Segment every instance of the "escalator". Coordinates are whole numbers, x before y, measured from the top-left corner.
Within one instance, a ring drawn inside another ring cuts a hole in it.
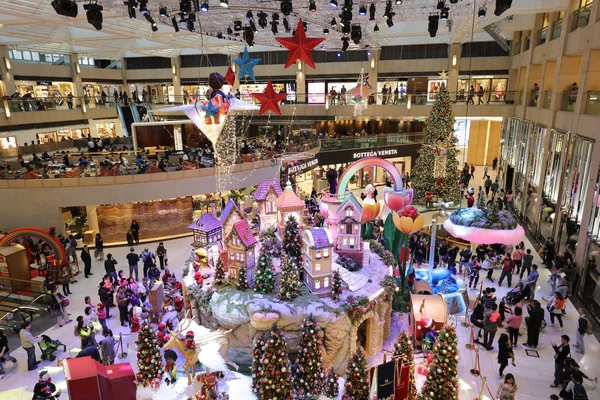
[[[132,106],[126,105],[118,105],[117,108],[120,120],[124,131],[124,135],[128,137],[131,136],[131,125],[135,122],[140,122],[136,121],[133,113]],[[139,120],[139,114],[138,117]]]

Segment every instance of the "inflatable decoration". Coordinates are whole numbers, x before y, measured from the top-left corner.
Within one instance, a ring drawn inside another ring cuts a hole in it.
[[[451,273],[447,268],[441,267],[439,267],[434,269],[431,278],[431,282],[434,286],[450,277],[451,277]]]
[[[405,207],[411,204],[413,199],[413,189],[394,191],[392,188],[386,187],[383,190],[383,198],[386,205],[393,211],[399,211]]]

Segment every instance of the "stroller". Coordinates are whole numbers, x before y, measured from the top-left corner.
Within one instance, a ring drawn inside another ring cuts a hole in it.
[[[526,281],[522,280],[516,285],[516,287],[509,291],[503,299],[504,302],[509,305],[513,305],[520,301],[524,299],[526,300],[530,299],[531,293],[531,287]]]
[[[66,350],[66,346],[58,340],[53,340],[46,335],[42,335],[42,340],[38,344],[42,353],[41,359],[44,360],[54,361],[57,358],[53,355],[58,349],[61,345],[63,348],[63,352],[67,351]]]

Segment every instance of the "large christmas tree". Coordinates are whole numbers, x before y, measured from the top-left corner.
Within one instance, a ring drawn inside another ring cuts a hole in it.
[[[280,299],[289,301],[295,299],[300,293],[300,285],[298,269],[294,261],[287,258],[285,258],[282,264],[280,276],[278,294]]]
[[[288,399],[292,399],[291,391],[292,383],[288,356],[287,345],[280,329],[275,323],[266,338],[262,356],[260,360],[262,370],[259,380],[259,389],[257,395],[259,400]]]
[[[262,358],[264,354],[268,333],[269,332],[265,332],[255,341],[253,351],[252,376],[252,389],[255,394],[257,394],[260,392],[263,367],[262,366]]]
[[[247,289],[248,287],[248,283],[246,273],[246,268],[244,264],[242,264],[239,269],[238,272],[238,277],[236,285],[237,289],[243,291]]]
[[[456,140],[454,133],[454,117],[448,92],[445,88],[440,88],[425,127],[423,143],[419,151],[419,156],[411,174],[411,178],[415,192],[415,203],[424,203],[426,191],[433,192],[435,196],[440,197],[446,202],[453,201],[458,204],[460,194],[458,185],[460,174],[458,168],[459,164],[457,158],[458,152],[455,146]]]
[[[255,292],[262,293],[272,293],[274,289],[275,283],[275,279],[273,270],[273,266],[271,257],[268,252],[262,250],[256,268],[256,272],[254,282],[254,288]]]
[[[368,365],[361,347],[359,347],[357,351],[348,362],[345,370],[346,374],[345,393],[342,399],[346,400],[367,399],[369,398],[369,376]]]
[[[419,400],[453,400],[458,399],[458,377],[457,366],[459,358],[457,347],[457,338],[454,326],[447,326],[440,331],[433,347],[433,357],[426,380],[418,397]]]
[[[301,268],[302,264],[302,242],[300,232],[300,228],[297,220],[293,215],[289,215],[288,219],[286,221],[285,225],[285,229],[283,239],[283,250],[285,254],[292,261],[293,261],[298,268]]]
[[[221,284],[224,282],[225,278],[225,273],[222,260],[219,258],[217,261],[214,274],[214,283],[217,284]]]
[[[143,386],[148,386],[159,387],[163,374],[162,359],[162,355],[158,346],[155,333],[149,324],[145,322],[140,329],[138,339],[137,354],[138,366],[137,381]]]
[[[322,336],[322,331],[312,314],[304,320],[301,330],[300,342],[298,348],[298,357],[296,363],[293,368],[293,385],[297,398],[307,398],[311,399],[317,397],[323,391],[323,380],[325,377],[323,366],[323,359],[321,346]]]
[[[401,331],[394,345],[392,357],[394,359],[398,359],[402,360],[402,365],[407,365],[414,362],[413,344],[410,338],[406,333],[407,332]],[[414,376],[414,371],[411,371],[409,378],[409,392],[413,398],[416,394],[416,388]]]

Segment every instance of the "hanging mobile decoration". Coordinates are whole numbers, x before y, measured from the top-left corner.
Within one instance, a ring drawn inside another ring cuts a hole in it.
[[[287,68],[298,60],[302,61],[315,70],[315,65],[313,60],[312,51],[315,47],[325,40],[325,38],[307,38],[305,32],[302,19],[300,19],[297,26],[294,37],[280,38],[276,38],[276,40],[289,50],[285,68]]]
[[[253,69],[261,60],[260,58],[250,58],[247,46],[246,48],[245,46],[242,58],[233,58],[234,63],[238,65],[239,67],[238,80],[240,80],[246,76],[249,76],[250,79],[254,81],[255,79],[255,75]]]
[[[354,117],[361,115],[367,108],[368,104],[368,97],[374,92],[371,88],[365,84],[365,80],[364,69],[361,69],[360,75],[355,88],[349,90],[348,92],[352,97],[354,104]]]
[[[258,113],[258,117],[262,115],[268,111],[272,111],[276,114],[281,117],[282,116],[279,105],[279,102],[284,99],[287,95],[284,93],[275,93],[270,77],[267,86],[263,93],[252,93],[252,96],[256,99],[261,103],[260,109]]]

